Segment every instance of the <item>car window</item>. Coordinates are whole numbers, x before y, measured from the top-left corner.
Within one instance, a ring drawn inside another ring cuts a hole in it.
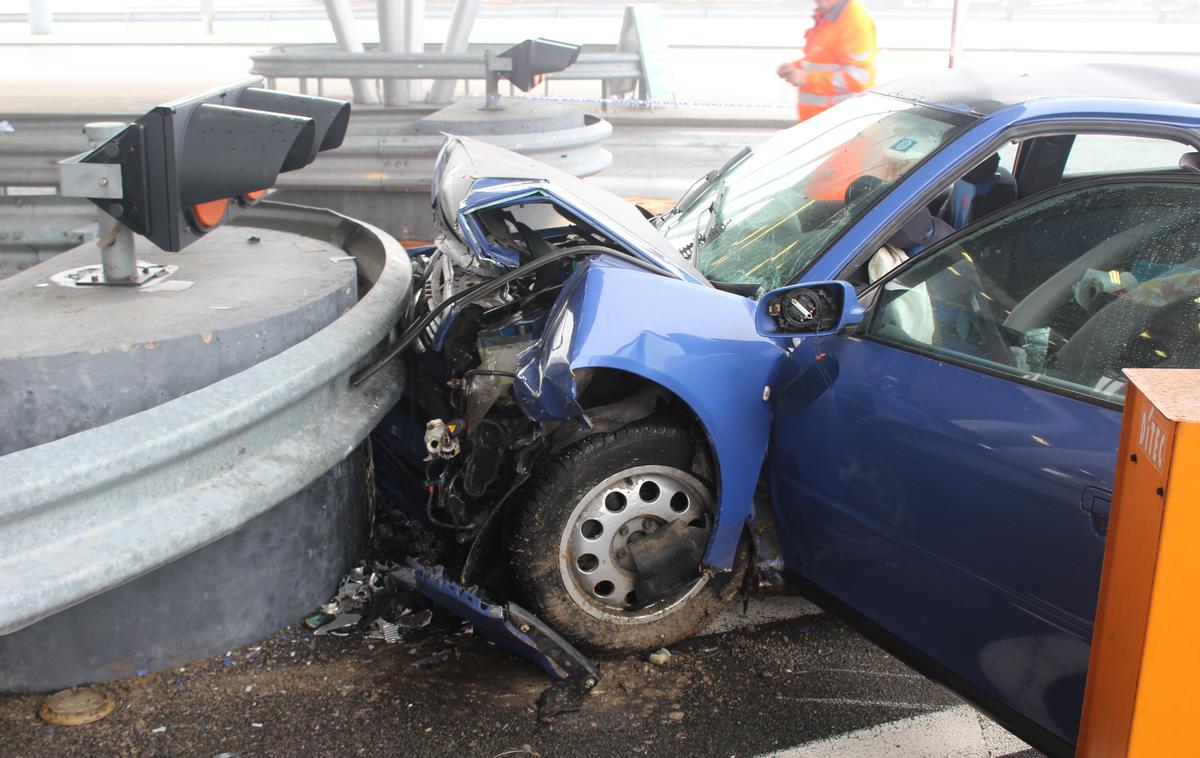
[[[1200,181],[1141,181],[1076,188],[1027,205],[922,257],[885,282],[867,332],[871,337],[1058,388],[1114,402],[1125,394],[1124,367],[1200,367]]]
[[[1195,149],[1188,145],[1163,139],[1122,135],[1094,134],[1079,134],[1075,138],[1063,169],[1063,178],[1067,179],[1090,175],[1174,169],[1178,169],[1180,156]]]
[[[711,280],[772,288],[791,281],[895,184],[975,122],[974,117],[867,92],[849,100],[772,138],[676,213],[664,217],[659,230]]]

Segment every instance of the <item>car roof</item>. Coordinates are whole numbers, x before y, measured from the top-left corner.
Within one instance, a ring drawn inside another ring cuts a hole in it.
[[[1000,73],[964,68],[934,74],[905,77],[875,88],[878,93],[915,102],[945,106],[986,116],[1010,106],[1037,100],[1068,98],[1114,98],[1171,103],[1200,104],[1200,74],[1187,70],[1150,65],[1113,63],[1090,63],[1022,74]]]

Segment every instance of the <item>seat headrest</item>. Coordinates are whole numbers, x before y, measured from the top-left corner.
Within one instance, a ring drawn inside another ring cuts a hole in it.
[[[1196,172],[1200,172],[1200,152],[1190,152],[1182,155],[1179,160],[1179,168]]]
[[[844,195],[844,202],[848,205],[853,203],[867,196],[886,183],[878,177],[869,174],[865,174],[853,180],[846,188]]]
[[[888,243],[903,250],[908,251],[919,245],[924,245],[932,227],[933,221],[932,215],[926,207],[922,206],[916,210],[912,216],[889,238]]]
[[[974,184],[978,184],[993,179],[999,166],[1000,160],[999,154],[995,153],[969,171],[963,178],[968,182]]]
[[[926,249],[955,232],[954,228],[939,218],[933,216],[926,206],[922,206],[916,210],[910,218],[887,240],[887,244],[905,251],[910,254],[915,254]]]

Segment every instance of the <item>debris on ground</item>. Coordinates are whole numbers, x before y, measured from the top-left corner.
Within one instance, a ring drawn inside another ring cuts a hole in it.
[[[540,721],[545,721],[557,715],[581,710],[588,694],[594,686],[594,681],[589,684],[587,680],[576,677],[572,677],[558,681],[543,691],[537,701],[537,716]]]
[[[672,653],[665,648],[660,648],[660,649],[648,655],[648,659],[650,663],[661,666],[669,662],[670,658],[672,657]]]
[[[382,640],[389,645],[399,642],[405,632],[423,628],[431,623],[433,615],[422,595],[398,583],[391,575],[398,565],[381,562],[374,562],[354,567],[341,583],[336,595],[312,614],[304,619],[304,624],[318,635],[346,636],[359,629],[364,630],[366,638]]]
[[[427,668],[443,661],[447,660],[453,650],[448,648],[433,654],[417,661],[412,664],[415,668]]]
[[[539,697],[538,712],[540,719],[581,709],[586,695],[601,679],[596,666],[540,619],[513,602],[494,602],[483,587],[460,584],[437,559],[434,545],[419,526],[394,509],[384,507],[376,511],[377,517],[365,559],[344,577],[334,596],[302,621],[318,637],[345,637],[356,635],[367,641],[380,640],[389,645],[398,644],[410,633],[431,625],[434,607],[444,608],[464,622],[455,636],[462,637],[480,633],[492,643],[537,663],[557,682]],[[410,665],[418,669],[434,667],[458,652],[456,645],[419,659]]]
[[[107,693],[98,689],[89,687],[77,687],[53,693],[38,710],[39,717],[47,723],[57,726],[76,726],[93,723],[110,715],[115,708],[115,700]]]

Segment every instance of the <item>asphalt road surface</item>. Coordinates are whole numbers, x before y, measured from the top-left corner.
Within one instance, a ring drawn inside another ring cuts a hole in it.
[[[534,703],[550,681],[535,665],[495,648],[447,615],[393,645],[355,635],[346,638],[314,637],[305,627],[292,627],[256,645],[164,672],[102,685],[119,703],[103,721],[80,727],[49,727],[35,715],[45,695],[0,695],[0,753],[9,756],[140,755],[337,756],[370,755],[473,756],[597,756],[677,754],[693,756],[1034,756],[1038,755],[940,687],[918,675],[816,607],[794,598],[777,598],[741,617],[739,603],[704,635],[672,648],[672,657],[661,666],[636,656],[599,659],[603,679],[581,710],[539,721]],[[427,659],[445,651],[450,653],[436,663]]]

